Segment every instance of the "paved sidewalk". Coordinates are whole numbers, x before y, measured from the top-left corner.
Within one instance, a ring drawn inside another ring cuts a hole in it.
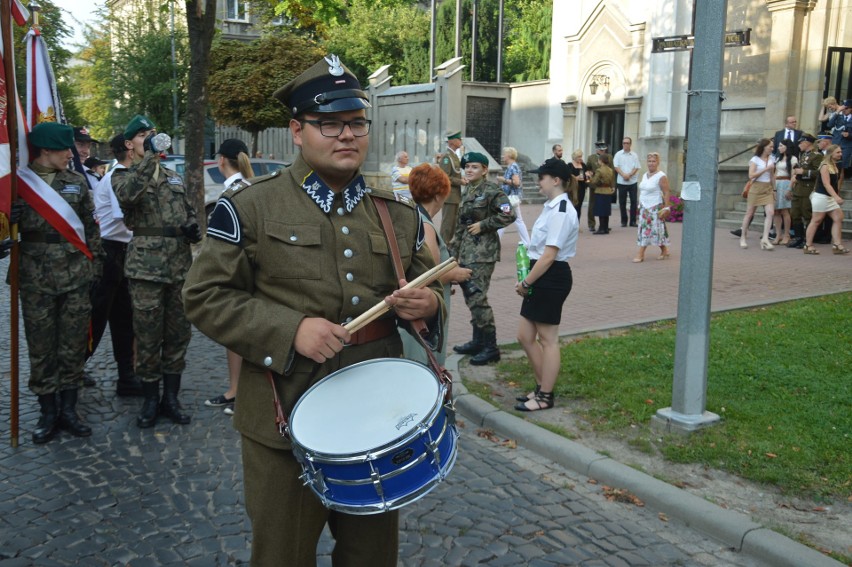
[[[590,234],[586,228],[584,208],[576,257],[570,261],[574,284],[564,308],[560,334],[573,334],[675,318],[677,311],[682,229],[682,223],[669,223],[671,258],[658,262],[659,249],[649,248],[644,263],[631,263],[637,252],[635,228],[620,228],[617,214],[611,218],[612,232],[605,236]],[[749,249],[742,250],[738,240],[725,229],[715,229],[712,312],[852,290],[852,254],[841,256],[832,255],[829,245],[817,245],[821,255],[805,256],[801,250],[778,247],[771,251],[759,250],[757,232],[749,240]],[[514,257],[518,239],[516,228],[512,224],[503,236],[501,260],[496,265],[488,297],[495,314],[499,344],[516,342],[521,299],[515,294],[516,270]],[[459,289],[453,297],[449,334],[450,345],[466,342],[471,336],[470,315]],[[523,205],[523,216],[530,230],[541,209],[541,205]]]

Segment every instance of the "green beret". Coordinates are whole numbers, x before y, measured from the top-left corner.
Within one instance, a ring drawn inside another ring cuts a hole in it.
[[[477,152],[467,152],[462,158],[461,162],[461,166],[464,167],[468,163],[479,163],[483,165],[487,168],[489,164],[489,160],[484,154]]]
[[[447,140],[457,139],[461,139],[461,131],[456,131],[458,132],[448,132],[447,136]]]
[[[130,140],[141,131],[145,131],[155,129],[156,127],[152,121],[143,115],[136,115],[131,120],[126,127],[123,134],[124,134],[125,139]]]
[[[33,146],[44,149],[53,150],[65,150],[74,147],[74,134],[73,129],[70,125],[60,124],[56,122],[43,122],[36,125],[31,131],[29,135],[29,141]]]
[[[285,85],[274,92],[273,96],[283,103],[295,117],[305,112],[328,113],[371,108],[367,95],[362,89],[360,82],[340,61],[336,55],[330,54]]]

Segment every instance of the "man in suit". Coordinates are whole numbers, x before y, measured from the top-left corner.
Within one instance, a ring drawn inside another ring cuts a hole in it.
[[[776,132],[773,139],[774,148],[775,148],[774,152],[777,157],[778,147],[781,142],[786,139],[792,140],[794,143],[798,143],[804,131],[797,129],[798,123],[796,116],[791,116],[786,117],[785,127]]]

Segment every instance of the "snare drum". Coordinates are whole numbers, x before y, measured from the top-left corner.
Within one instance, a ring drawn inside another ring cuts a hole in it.
[[[452,410],[444,406],[446,388],[425,365],[403,359],[384,358],[362,362],[332,373],[310,388],[294,406],[288,428],[295,456],[303,468],[302,478],[328,508],[352,514],[373,514],[399,508],[422,497],[447,476],[455,462],[458,436]]]

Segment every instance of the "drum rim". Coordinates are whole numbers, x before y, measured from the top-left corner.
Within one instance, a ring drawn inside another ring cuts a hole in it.
[[[299,441],[297,436],[292,429],[293,418],[302,401],[315,389],[325,382],[341,372],[360,366],[389,361],[398,362],[414,365],[419,369],[425,369],[436,380],[439,390],[436,400],[426,417],[418,422],[418,426],[427,423],[433,423],[434,418],[439,414],[444,405],[443,401],[447,391],[447,387],[435,374],[432,369],[418,362],[402,358],[384,357],[360,362],[342,368],[328,375],[321,379],[305,391],[296,403],[291,411],[286,429],[291,441],[293,451],[303,455],[307,459],[312,461],[330,464],[361,462],[378,459],[391,452],[421,435],[421,429],[416,427],[378,447],[365,452],[349,453],[327,453],[316,451],[309,456],[307,451],[312,451],[308,446]]]

